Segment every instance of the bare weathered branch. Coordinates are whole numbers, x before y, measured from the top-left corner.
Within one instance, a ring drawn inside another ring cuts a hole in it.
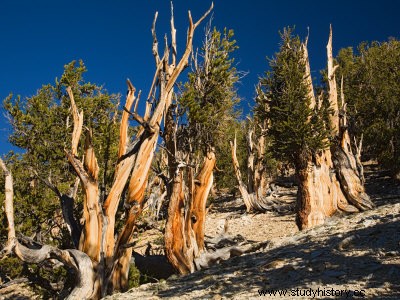
[[[332,25],[330,25],[330,30],[328,42],[327,47],[326,45],[327,51],[327,64],[329,91],[329,100],[331,107],[333,111],[330,117],[331,128],[335,134],[335,135],[339,135],[339,110],[337,90],[335,73],[337,66],[333,65],[332,42]]]
[[[17,242],[14,251],[17,256],[24,262],[38,264],[51,258],[56,259],[65,265],[72,268],[77,276],[75,278],[75,286],[67,298],[68,299],[90,299],[93,295],[93,288],[95,275],[91,259],[84,253],[80,251],[72,249],[65,250],[61,250],[55,247],[47,245],[42,246],[40,249],[30,249]]]
[[[214,6],[214,3],[212,2],[210,7],[203,15],[194,25],[194,29],[209,15],[212,10]],[[189,14],[190,16],[190,12],[189,10]],[[191,19],[191,15],[189,18]]]
[[[71,102],[71,107],[74,123],[73,131],[72,135],[71,150],[73,156],[77,156],[77,150],[80,138],[82,132],[83,120],[83,111],[79,112],[78,112],[71,87],[67,87],[67,91]]]
[[[3,160],[0,157],[0,166],[4,173],[5,177],[5,195],[4,208],[8,223],[8,238],[7,243],[5,249],[6,252],[10,252],[14,246],[17,241],[16,240],[14,217],[13,196],[14,196],[13,183],[13,179],[11,171],[9,171]]]
[[[172,65],[175,66],[176,64],[177,49],[176,40],[176,30],[174,24],[174,18],[173,7],[173,3],[171,0],[171,22],[170,20],[171,26],[171,39],[172,57]]]
[[[314,92],[311,74],[311,73],[308,50],[307,46],[309,37],[307,34],[307,37],[305,41],[302,45],[303,53],[303,58],[305,65],[306,70],[305,75],[305,80],[304,78],[308,91],[308,96],[311,101],[310,104],[310,109],[314,109],[316,105],[316,100]]]
[[[141,97],[141,90],[139,90],[139,91],[136,102],[135,101],[134,112],[136,113],[137,112],[137,108]]]
[[[67,156],[67,158],[69,162],[74,169],[81,181],[84,186],[90,181],[90,176],[86,171],[82,162],[78,159],[70,152],[65,149],[66,150],[64,150]]]
[[[156,66],[156,70],[154,74],[152,84],[149,91],[147,99],[148,103],[149,102],[155,92],[156,84],[159,78],[159,75],[161,70],[163,66],[163,62],[164,58],[163,56],[163,60],[159,62]]]
[[[135,100],[135,89],[129,79],[127,79],[128,90],[128,94],[126,100],[126,102],[124,107],[124,111],[122,114],[120,127],[119,146],[118,155],[118,159],[120,159],[124,154],[125,156],[128,142],[128,122],[130,111],[131,108]]]
[[[359,177],[362,184],[363,186],[365,183],[364,170],[361,159],[362,146],[363,138],[363,134],[361,134],[361,137],[359,142],[357,146],[357,141],[355,136],[354,139],[354,145],[356,149],[356,153],[355,156],[357,169],[358,173],[358,177]]]
[[[355,145],[357,154],[358,157],[362,157],[361,156],[363,141],[363,134],[361,134],[360,140],[357,146],[357,141],[355,137],[354,138]]]
[[[213,8],[213,2],[208,10],[193,26],[193,22],[190,11],[188,12],[189,22],[189,27],[187,35],[187,39],[186,48],[184,53],[182,57],[171,76],[166,88],[166,92],[168,93],[171,89],[175,83],[178,76],[182,71],[188,63],[188,59],[192,50],[192,46],[194,34],[194,32],[196,28],[209,14]]]
[[[237,146],[236,145],[236,133],[235,136],[233,143],[232,141],[230,142],[232,154],[233,164],[236,177],[237,180],[239,185],[239,190],[243,198],[246,207],[246,211],[248,212],[250,211],[252,207],[250,197],[251,197],[247,190],[247,188],[242,179],[242,176],[240,171],[240,167],[239,163],[237,159],[236,150]]]
[[[344,79],[343,74],[341,77],[340,92],[341,106],[343,107],[345,103],[344,92]]]
[[[160,63],[160,59],[158,51],[158,41],[157,39],[155,27],[156,27],[156,23],[158,15],[158,10],[155,14],[152,25],[152,29],[151,30],[153,38],[153,45],[152,49],[153,55],[155,59],[156,65],[157,67]]]

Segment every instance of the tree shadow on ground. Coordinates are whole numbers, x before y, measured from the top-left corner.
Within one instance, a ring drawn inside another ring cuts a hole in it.
[[[259,296],[257,290],[266,289],[295,289],[299,287],[306,288],[321,289],[331,287],[351,289],[355,287],[363,288],[369,298],[374,296],[368,294],[368,289],[378,288],[381,293],[379,297],[393,297],[400,296],[400,261],[399,250],[400,236],[399,232],[400,224],[399,214],[395,215],[391,214],[383,216],[374,215],[361,218],[359,222],[352,225],[355,229],[345,232],[347,228],[340,223],[309,230],[308,234],[300,234],[293,237],[288,237],[287,243],[275,248],[234,258],[223,262],[218,266],[183,277],[170,280],[167,289],[158,292],[158,296],[164,297],[179,296],[198,291],[207,291],[210,295],[219,294],[229,298],[246,291],[254,291],[254,298]],[[375,225],[367,227],[372,221]]]
[[[245,213],[246,213],[246,208],[243,201],[233,195],[224,195],[218,197],[214,199],[210,206],[210,212],[227,213],[229,213],[233,215],[241,215]]]
[[[400,184],[399,180],[392,178],[389,171],[385,171],[377,170],[372,169],[367,171],[365,175],[366,179],[366,183],[365,186],[367,194],[371,197],[376,205],[379,206],[387,204],[391,204],[399,202],[400,196]]]

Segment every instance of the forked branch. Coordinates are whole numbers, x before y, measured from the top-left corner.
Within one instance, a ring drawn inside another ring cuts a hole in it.
[[[188,59],[192,50],[193,44],[192,45],[193,42],[194,32],[197,26],[209,15],[212,10],[214,6],[213,1],[210,7],[206,13],[194,24],[193,23],[192,17],[190,11],[188,13],[189,23],[189,27],[187,35],[187,39],[186,48],[184,53],[181,59],[176,67],[174,71],[171,75],[170,79],[166,88],[166,92],[168,93],[171,89],[175,83],[176,80],[178,76],[182,71],[188,64]]]

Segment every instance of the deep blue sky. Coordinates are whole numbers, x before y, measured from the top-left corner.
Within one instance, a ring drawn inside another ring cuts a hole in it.
[[[61,76],[65,64],[73,60],[83,59],[88,69],[85,80],[104,85],[109,92],[125,94],[126,89],[125,80],[129,77],[134,85],[146,94],[152,79],[155,68],[151,50],[152,40],[150,30],[155,11],[159,11],[157,30],[160,42],[164,33],[169,33],[169,0],[130,1],[126,0],[68,0],[0,0],[0,100],[4,99],[10,92],[23,97],[32,96],[44,84],[53,83],[55,78]],[[296,25],[296,32],[303,37],[307,34],[307,27],[310,27],[309,51],[313,76],[318,77],[320,69],[324,68],[329,24],[333,24],[333,38],[334,55],[341,47],[356,46],[362,41],[383,41],[390,37],[400,38],[400,1],[393,0],[369,1],[320,1],[214,0],[213,24],[220,28],[226,27],[234,29],[237,42],[240,48],[236,53],[238,69],[249,72],[238,87],[239,93],[244,99],[243,107],[248,107],[254,95],[254,88],[258,78],[267,68],[266,56],[271,57],[278,49],[279,38],[278,31],[287,26]],[[175,20],[178,38],[178,55],[182,53],[184,45],[187,26],[187,10],[190,9],[195,20],[209,7],[211,0],[174,0]],[[5,154],[11,147],[6,141],[10,130],[4,115],[4,109],[0,112],[0,155]],[[204,31],[204,22],[196,32],[196,43],[199,47]]]

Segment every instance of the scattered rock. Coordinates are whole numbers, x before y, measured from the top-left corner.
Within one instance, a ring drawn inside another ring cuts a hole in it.
[[[354,236],[351,236],[347,237],[341,241],[338,245],[338,249],[341,251],[342,251],[351,247],[352,242],[354,241],[356,237]]]

